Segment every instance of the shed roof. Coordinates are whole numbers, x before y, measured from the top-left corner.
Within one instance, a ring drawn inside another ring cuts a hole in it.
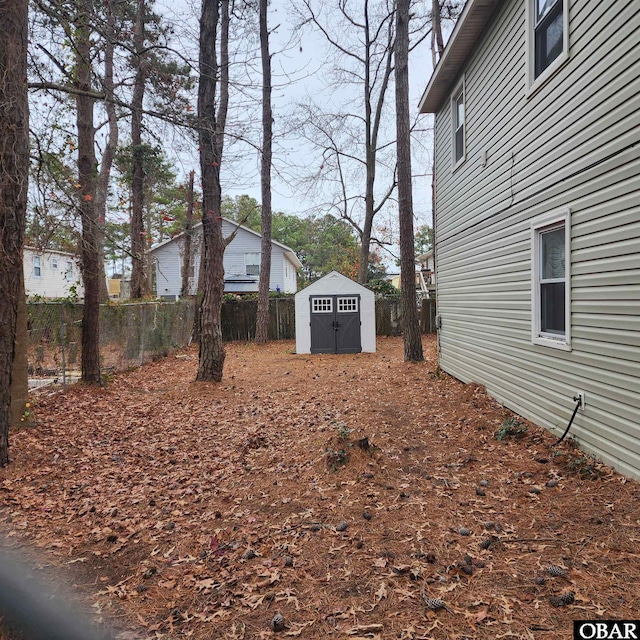
[[[479,40],[496,9],[503,0],[467,0],[463,10],[449,39],[442,55],[420,100],[419,109],[421,113],[436,113],[446,97],[452,85],[459,75],[460,71]]]
[[[338,281],[344,286],[348,286],[350,290],[354,292],[358,291],[366,295],[375,295],[371,290],[338,272],[334,270],[325,275],[303,289],[296,294],[296,298],[300,296],[312,294],[316,290],[326,291],[327,287],[331,285],[331,281],[335,282]]]

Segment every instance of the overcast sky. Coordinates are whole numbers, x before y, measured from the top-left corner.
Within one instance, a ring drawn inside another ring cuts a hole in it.
[[[322,75],[328,73],[324,63],[326,56],[323,41],[307,32],[303,41],[281,53],[284,43],[291,39],[291,23],[287,9],[288,0],[274,0],[270,5],[269,28],[279,25],[270,42],[270,49],[273,54],[272,66],[274,78],[273,102],[274,106],[275,132],[281,130],[278,120],[295,111],[296,103],[308,96],[317,96],[326,90]],[[281,140],[274,148],[273,209],[299,215],[311,212],[315,203],[304,199],[287,180],[278,177],[278,169],[289,175],[286,164],[303,165],[311,161],[312,154],[301,140]],[[231,175],[229,166],[223,165],[224,195],[232,196],[248,193],[260,201],[259,157],[256,151],[245,147],[245,152],[239,152],[236,144],[228,151],[237,158]],[[157,0],[157,9],[176,24],[176,31],[181,36],[175,45],[183,48],[186,54],[195,60],[197,56],[198,18],[200,11],[200,0]],[[431,57],[428,37],[410,66],[410,106],[416,115],[418,111],[418,101],[431,74]],[[414,208],[417,224],[431,223],[431,197],[430,178],[426,176],[415,179]],[[192,168],[198,170],[197,147],[182,141],[176,141],[175,150],[185,175]],[[423,153],[419,162],[414,161],[413,174],[430,173],[430,155]],[[431,115],[421,115],[420,127],[431,127]],[[260,106],[258,102],[253,113],[255,126],[259,126]],[[394,92],[392,86],[387,95],[387,100],[394,102]],[[431,137],[422,139],[431,150]],[[238,156],[244,157],[244,161],[238,161]],[[259,60],[255,61],[259,70]],[[292,82],[285,82],[285,77]]]

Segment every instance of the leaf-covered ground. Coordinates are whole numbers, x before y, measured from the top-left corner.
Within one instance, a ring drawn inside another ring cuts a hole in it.
[[[292,342],[228,345],[223,384],[196,383],[197,351],[189,350],[112,379],[104,390],[77,386],[64,393],[44,390],[34,397],[36,427],[12,434],[13,463],[0,473],[0,524],[11,545],[23,548],[27,542],[63,575],[69,575],[96,615],[115,624],[122,638],[424,638],[572,638],[572,619],[636,619],[640,610],[640,493],[638,484],[583,456],[567,442],[554,449],[551,434],[520,421],[474,385],[464,385],[438,371],[433,337],[425,338],[426,361],[420,365],[402,362],[402,339],[378,339],[378,353],[340,356],[294,355]]]

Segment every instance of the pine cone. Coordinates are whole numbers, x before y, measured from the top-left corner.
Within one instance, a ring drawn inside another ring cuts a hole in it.
[[[348,523],[345,521],[341,521],[336,527],[336,531],[340,532],[345,531],[348,527]]]
[[[249,549],[242,555],[242,559],[246,560],[250,560],[255,558],[257,556],[256,552],[253,549]]]
[[[432,611],[437,611],[447,607],[442,599],[426,597],[425,596],[424,601],[427,608]]]
[[[461,527],[458,529],[458,533],[462,536],[469,536],[471,535],[471,531],[467,528],[463,527]]]
[[[282,614],[278,613],[274,615],[274,616],[271,622],[272,631],[277,632],[281,631],[285,628],[284,619]]]
[[[575,600],[575,594],[573,591],[569,591],[559,596],[550,596],[550,604],[555,607],[561,607],[571,605]]]
[[[535,580],[536,584],[540,585],[544,585],[546,582],[546,578],[543,576],[537,576]]]
[[[492,540],[490,539],[483,539],[479,544],[480,548],[484,549],[486,550],[490,548],[492,544]]]
[[[559,566],[556,565],[552,565],[547,568],[549,574],[553,576],[566,576],[566,570],[563,568]]]

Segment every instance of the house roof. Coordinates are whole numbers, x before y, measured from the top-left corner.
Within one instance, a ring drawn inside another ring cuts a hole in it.
[[[419,103],[419,113],[436,113],[447,96],[449,91],[485,29],[501,0],[467,0],[462,13],[459,18]]]
[[[271,240],[272,244],[282,248],[296,268],[302,268],[303,266],[294,251],[289,247],[275,240]],[[222,219],[235,227],[236,226],[241,229],[256,236],[262,238],[261,234],[243,225],[239,225],[236,221],[223,217]],[[176,240],[184,235],[184,232],[183,232],[169,239],[157,244],[150,249],[151,253],[162,247]],[[197,223],[193,228],[195,229],[201,227],[203,223]]]
[[[24,251],[39,254],[54,254],[75,259],[78,257],[76,254],[69,252],[61,251],[53,249],[41,249],[28,245],[24,245]]]

